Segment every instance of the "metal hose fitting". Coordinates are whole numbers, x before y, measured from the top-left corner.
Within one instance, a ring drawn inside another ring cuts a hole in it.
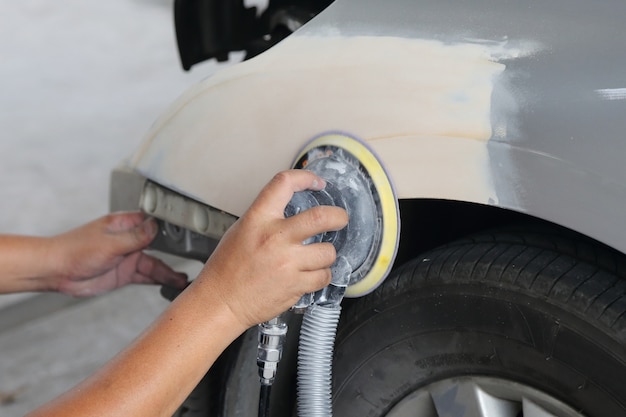
[[[278,364],[282,357],[283,346],[288,329],[288,327],[281,315],[271,320],[258,325],[258,338],[257,363],[259,370],[260,381],[262,385],[272,385],[276,376]]]
[[[332,364],[334,345],[337,327],[341,311],[341,305],[313,305],[307,308],[304,315],[300,335],[298,358],[298,375],[297,379],[298,399],[298,417],[332,417]]]

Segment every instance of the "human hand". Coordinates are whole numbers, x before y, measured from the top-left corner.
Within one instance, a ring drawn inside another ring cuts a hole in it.
[[[340,229],[346,226],[348,221],[347,213],[341,208],[329,206],[319,206],[288,218],[284,218],[284,209],[295,192],[309,189],[320,190],[325,187],[325,181],[309,171],[301,170],[292,170],[279,173],[266,185],[250,208],[228,231],[192,286],[207,286],[207,290],[217,294],[245,328],[270,319],[285,311],[295,304],[304,293],[313,292],[329,284],[331,277],[330,267],[337,257],[332,243],[317,243],[304,245],[303,241],[311,236],[327,231]]]
[[[154,239],[158,228],[154,219],[146,219],[142,212],[122,212],[107,215],[68,232],[51,238],[51,255],[57,266],[58,274],[54,288],[60,292],[78,297],[93,296],[133,283],[138,284],[164,284],[178,288],[184,288],[188,282],[185,274],[175,272],[163,262],[141,251]]]

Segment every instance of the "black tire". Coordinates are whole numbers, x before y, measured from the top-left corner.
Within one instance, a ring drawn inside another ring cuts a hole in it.
[[[544,396],[551,400],[542,407],[558,416],[582,415],[591,417],[626,416],[626,300],[621,255],[578,239],[569,239],[555,234],[523,231],[480,235],[439,248],[415,259],[398,270],[373,294],[346,304],[337,337],[334,371],[334,414],[343,417],[385,416],[409,396],[427,392],[439,381],[475,381],[479,385],[486,380],[522,390],[524,395]],[[435,400],[430,416],[483,416],[469,411],[443,412]],[[523,416],[522,403],[509,398],[512,412],[501,416]],[[533,415],[553,415],[527,412],[526,417]]]

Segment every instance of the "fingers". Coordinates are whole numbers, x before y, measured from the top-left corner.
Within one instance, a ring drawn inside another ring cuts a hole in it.
[[[301,242],[312,236],[329,231],[339,230],[346,226],[348,222],[348,216],[345,210],[341,208],[332,206],[318,206],[302,212],[295,216],[285,219],[286,230],[288,230],[293,241],[297,242]]]
[[[137,252],[123,259],[117,266],[114,272],[116,274],[115,287],[131,284],[161,284],[180,289],[185,288],[187,284],[187,274],[176,272],[160,260],[141,252]]]
[[[324,180],[311,172],[304,170],[292,170],[279,173],[264,188],[252,206],[257,210],[271,214],[275,218],[283,219],[285,207],[296,192],[307,190],[322,190],[326,184]],[[321,206],[306,211],[290,218],[284,223],[285,228],[296,241],[302,241],[311,236],[331,230],[338,230],[346,226],[348,219],[347,213],[343,209],[327,206]]]
[[[151,218],[144,219],[143,213],[135,212],[131,213],[118,213],[109,216],[109,222],[106,229],[109,237],[113,238],[118,254],[125,254],[137,251],[146,248],[155,237],[158,231],[158,226],[155,219]]]
[[[187,275],[173,270],[170,267],[160,260],[146,254],[140,253],[136,263],[135,273],[131,281],[135,283],[157,283],[176,288],[184,288],[187,284]]]
[[[332,277],[330,268],[313,271],[303,272],[300,277],[300,281],[297,283],[300,295],[317,291],[329,285],[331,281]]]
[[[336,252],[334,246],[330,243],[324,242],[326,243],[316,243],[308,245],[300,245],[295,252],[294,258],[298,259],[300,271],[313,271],[330,268],[335,261],[336,257]]]
[[[133,229],[138,226],[144,221],[145,217],[143,213],[138,211],[133,212],[119,212],[110,214],[104,218],[106,223],[106,231],[113,233],[127,231]]]
[[[276,175],[263,189],[255,201],[253,205],[256,209],[269,212],[278,217],[282,217],[285,207],[291,199],[295,192],[307,190],[322,190],[325,186],[325,181],[310,171],[302,170],[291,170],[289,171],[284,171]]]

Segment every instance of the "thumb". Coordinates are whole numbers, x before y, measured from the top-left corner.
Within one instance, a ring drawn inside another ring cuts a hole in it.
[[[158,231],[158,226],[155,219],[151,218],[148,218],[131,228],[114,232],[112,235],[117,242],[117,246],[122,253],[131,253],[145,248],[155,237]]]

